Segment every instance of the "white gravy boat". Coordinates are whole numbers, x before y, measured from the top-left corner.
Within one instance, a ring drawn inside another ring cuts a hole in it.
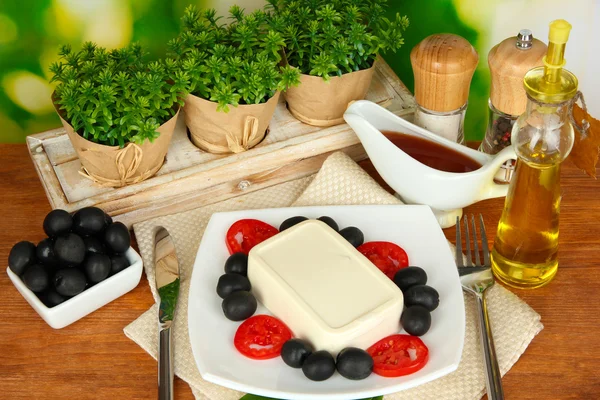
[[[462,217],[462,208],[485,199],[506,196],[509,184],[495,184],[494,178],[500,166],[510,159],[516,159],[516,155],[512,147],[505,148],[494,157],[451,141],[413,124],[399,117],[382,107],[370,101],[361,100],[350,104],[344,115],[344,119],[353,129],[359,138],[375,168],[387,184],[396,191],[398,197],[408,204],[424,204],[430,206],[436,215],[442,227],[449,227],[455,225],[457,216]],[[380,132],[391,131],[420,137],[436,142],[473,159],[483,166],[477,170],[465,173],[454,173],[437,170],[421,163],[396,146]]]

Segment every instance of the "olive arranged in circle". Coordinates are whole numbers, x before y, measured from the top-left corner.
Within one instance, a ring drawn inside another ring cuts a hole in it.
[[[90,253],[86,258],[83,264],[83,268],[87,278],[88,282],[94,283],[98,283],[102,281],[108,277],[111,271],[111,260],[108,255],[97,253]]]
[[[9,267],[13,273],[20,276],[24,273],[26,268],[36,262],[36,246],[32,243],[27,241],[23,241],[14,245],[11,249],[9,254],[8,261]]]
[[[128,260],[125,255],[114,255],[110,257],[111,265],[111,275],[114,275],[130,266],[130,264]]]
[[[46,306],[51,308],[60,304],[67,300],[67,298],[63,296],[58,293],[53,289],[49,289],[42,297],[42,300]]]
[[[96,207],[85,207],[76,212],[73,216],[73,231],[82,236],[96,235],[102,232],[106,226],[106,219],[104,211]]]
[[[313,351],[313,347],[307,342],[298,338],[294,338],[289,340],[283,344],[281,351],[281,356],[284,362],[289,366],[295,368],[301,368],[308,357]]]
[[[239,252],[231,255],[226,261],[224,269],[226,273],[232,273],[247,276],[248,261],[248,257],[245,253]]]
[[[43,222],[43,228],[48,237],[54,237],[66,234],[70,232],[73,224],[73,220],[71,215],[67,211],[60,209],[56,209],[47,214]]]
[[[124,253],[130,246],[130,234],[128,229],[123,223],[119,222],[114,222],[105,229],[104,236],[104,240],[108,248],[114,253]]]
[[[50,238],[46,238],[39,243],[36,248],[36,255],[39,262],[46,266],[53,267],[57,265],[58,261],[54,253],[54,241]]]
[[[406,308],[402,314],[401,321],[402,326],[407,333],[414,336],[422,336],[430,329],[431,323],[431,316],[429,311],[425,308],[418,305],[414,305]]]
[[[75,296],[84,291],[87,283],[86,278],[83,272],[76,268],[65,268],[56,272],[54,276],[54,285],[57,293],[63,296],[70,297]]]
[[[425,285],[427,281],[427,274],[422,268],[414,266],[408,266],[410,267],[403,268],[399,270],[396,273],[393,280],[400,289],[404,292],[411,287],[417,285]]]
[[[54,253],[59,263],[64,266],[77,266],[81,264],[85,257],[85,245],[81,237],[72,233],[71,233],[57,237],[54,244]]]
[[[48,286],[49,282],[49,278],[48,273],[43,265],[35,264],[28,267],[25,271],[22,276],[22,281],[32,292],[39,293],[45,290]]]
[[[332,218],[328,216],[322,216],[317,219],[325,223],[337,232],[339,231],[339,227],[335,220]]]
[[[287,229],[291,227],[307,220],[309,219],[303,216],[296,216],[287,219],[283,221],[279,228],[279,231],[282,232]]]
[[[302,366],[302,371],[307,378],[314,381],[323,381],[328,379],[336,372],[336,367],[334,359],[328,351],[321,350],[313,353],[307,357]]]
[[[355,227],[348,227],[339,231],[339,234],[351,244],[355,247],[358,247],[364,243],[364,236],[363,232],[359,229]]]
[[[336,362],[337,371],[344,377],[351,380],[361,380],[366,378],[371,375],[374,365],[373,358],[366,351],[359,348],[350,347],[344,349],[338,354]]]
[[[416,285],[412,286],[404,292],[404,301],[407,306],[418,305],[425,307],[429,311],[433,311],[438,307],[439,303],[439,295],[437,291],[433,288],[429,286],[425,285]]]
[[[87,253],[97,253],[104,254],[106,253],[106,249],[102,241],[101,240],[94,236],[88,236],[83,238],[85,246],[86,252]]]
[[[238,291],[232,293],[223,300],[222,305],[222,309],[226,318],[227,318],[233,321],[241,321],[250,317],[255,313],[258,304],[256,299],[249,291]]]
[[[251,286],[250,282],[245,276],[237,274],[231,273],[226,273],[219,278],[216,290],[220,298],[225,298],[234,292],[241,291],[251,291]]]

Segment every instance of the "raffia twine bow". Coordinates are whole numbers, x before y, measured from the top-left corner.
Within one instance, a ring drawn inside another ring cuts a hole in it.
[[[123,148],[116,151],[115,164],[119,175],[119,179],[112,179],[100,176],[90,172],[83,166],[79,172],[83,177],[91,180],[102,187],[120,187],[140,182],[155,174],[161,166],[161,164],[151,170],[149,170],[134,178],[132,178],[136,173],[143,159],[143,151],[139,145],[130,142]],[[126,158],[129,153],[132,153],[131,161],[127,163]],[[89,151],[102,152],[92,148],[83,151]]]
[[[239,137],[227,129],[224,133],[228,146],[223,146],[214,144],[207,141],[198,135],[194,135],[194,140],[212,153],[224,153],[228,152],[239,153],[246,151],[251,147],[257,144],[261,138],[261,132],[259,132],[259,119],[251,115],[245,116],[244,125],[241,138]]]

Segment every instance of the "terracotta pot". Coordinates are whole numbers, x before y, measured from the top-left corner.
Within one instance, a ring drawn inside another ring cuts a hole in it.
[[[152,142],[147,140],[142,144],[127,143],[124,147],[103,145],[92,142],[84,138],[74,131],[71,125],[59,115],[61,121],[76,152],[82,165],[81,174],[102,186],[111,187],[120,187],[139,182],[149,178],[156,174],[163,164],[175,127],[177,118],[179,114],[179,109],[176,114],[158,128],[159,136]]]
[[[189,129],[192,142],[198,147],[211,153],[238,153],[248,150],[261,142],[265,135],[279,100],[280,92],[276,92],[274,96],[265,103],[247,105],[229,106],[229,112],[217,111],[217,103],[192,95],[186,96],[184,109],[186,125]]]
[[[316,126],[331,126],[343,123],[343,115],[349,103],[353,101],[364,99],[370,86],[375,68],[371,68],[333,77],[327,82],[321,77],[302,74],[300,86],[288,88],[285,95],[289,110],[294,117],[305,123]]]

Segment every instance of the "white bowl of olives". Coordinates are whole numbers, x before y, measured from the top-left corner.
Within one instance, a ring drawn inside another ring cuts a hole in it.
[[[72,215],[61,209],[51,211],[45,218],[43,227],[48,237],[40,242],[37,246],[31,242],[23,241],[14,245],[9,254],[7,273],[16,288],[37,313],[53,328],[58,329],[65,327],[89,314],[135,288],[141,279],[143,264],[140,255],[130,247],[130,235],[126,226],[119,222],[115,222],[99,208],[86,207]]]

